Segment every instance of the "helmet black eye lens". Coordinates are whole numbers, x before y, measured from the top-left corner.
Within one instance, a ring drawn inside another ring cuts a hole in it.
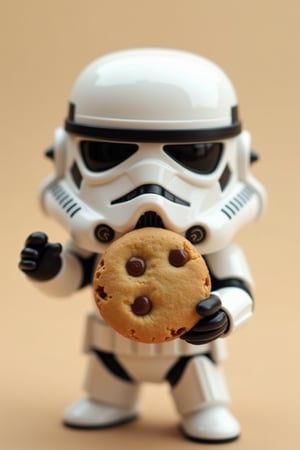
[[[114,167],[127,159],[135,153],[138,149],[138,145],[134,144],[95,141],[83,140],[80,144],[81,153],[85,164],[88,169],[94,172],[102,172],[110,169]]]
[[[213,143],[204,143],[169,145],[165,145],[164,148],[165,153],[182,166],[194,172],[201,174],[209,174],[215,170],[220,160],[224,144],[212,142]]]

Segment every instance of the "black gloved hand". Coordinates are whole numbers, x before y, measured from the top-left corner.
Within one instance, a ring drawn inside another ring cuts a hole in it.
[[[222,305],[220,299],[216,295],[212,294],[209,298],[198,303],[196,309],[199,315],[203,317],[193,328],[180,337],[190,343],[196,345],[204,344],[212,341],[222,336],[227,331],[229,324],[229,320],[227,314],[221,309]]]
[[[60,271],[62,264],[62,260],[60,255],[62,251],[62,245],[58,243],[52,244],[48,243],[48,238],[46,234],[42,232],[33,232],[27,239],[24,247],[21,253],[21,258],[19,264],[19,269],[31,278],[38,281],[46,281],[55,277]]]

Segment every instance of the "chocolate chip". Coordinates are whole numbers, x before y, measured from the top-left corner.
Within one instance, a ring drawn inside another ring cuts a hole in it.
[[[172,329],[171,331],[171,335],[174,336],[179,336],[186,332],[187,331],[185,327],[181,327],[183,328],[180,328],[176,330]]]
[[[97,289],[97,293],[101,298],[105,300],[107,297],[107,295],[105,291],[103,286],[99,286]]]
[[[169,263],[174,266],[176,267],[180,267],[185,265],[188,260],[188,255],[185,251],[184,249],[174,249],[169,251]]]
[[[152,304],[149,298],[145,296],[140,296],[136,298],[131,306],[132,311],[135,315],[139,316],[143,316],[148,314],[151,312],[152,308]]]
[[[145,262],[142,258],[136,257],[133,257],[129,258],[126,264],[126,269],[129,275],[136,277],[143,275],[145,271],[146,267]]]

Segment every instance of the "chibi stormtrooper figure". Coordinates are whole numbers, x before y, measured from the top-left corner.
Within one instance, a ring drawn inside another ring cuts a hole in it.
[[[250,173],[251,163],[257,158],[251,150],[250,134],[243,129],[239,118],[237,98],[232,84],[220,68],[206,59],[183,51],[150,48],[120,51],[97,59],[85,68],[74,84],[65,125],[55,132],[53,148],[46,153],[53,160],[54,170],[41,186],[40,199],[43,210],[62,224],[69,233],[70,241],[64,245],[49,242],[46,233],[35,232],[28,237],[21,255],[20,268],[41,291],[52,296],[64,297],[90,284],[98,258],[112,242],[133,229],[150,226],[165,228],[184,236],[193,243],[206,260],[212,280],[212,295],[201,303],[201,313],[205,318],[181,338],[162,344],[133,343],[110,328],[95,310],[87,318],[85,346],[89,361],[85,383],[86,397],[77,401],[66,409],[63,419],[66,425],[83,428],[101,428],[120,424],[136,418],[138,413],[138,393],[142,382],[168,382],[181,423],[181,429],[188,438],[201,441],[224,442],[236,439],[240,433],[240,425],[229,410],[229,396],[220,365],[226,354],[224,338],[250,319],[253,311],[252,280],[243,252],[233,241],[238,231],[261,214],[265,203],[264,189]]]

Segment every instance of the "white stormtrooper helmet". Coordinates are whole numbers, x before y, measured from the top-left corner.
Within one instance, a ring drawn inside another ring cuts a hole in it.
[[[263,207],[265,196],[263,188],[249,173],[251,154],[250,134],[241,130],[235,92],[229,80],[222,70],[207,59],[182,51],[163,49],[138,49],[117,52],[98,59],[92,63],[80,74],[72,89],[69,113],[64,128],[56,132],[54,148],[55,173],[44,182],[41,192],[41,199],[44,210],[58,219],[67,229],[76,243],[83,249],[101,253],[112,240],[135,228],[145,226],[158,226],[167,228],[185,236],[194,243],[202,254],[214,252],[226,246],[244,225],[258,216]]]

